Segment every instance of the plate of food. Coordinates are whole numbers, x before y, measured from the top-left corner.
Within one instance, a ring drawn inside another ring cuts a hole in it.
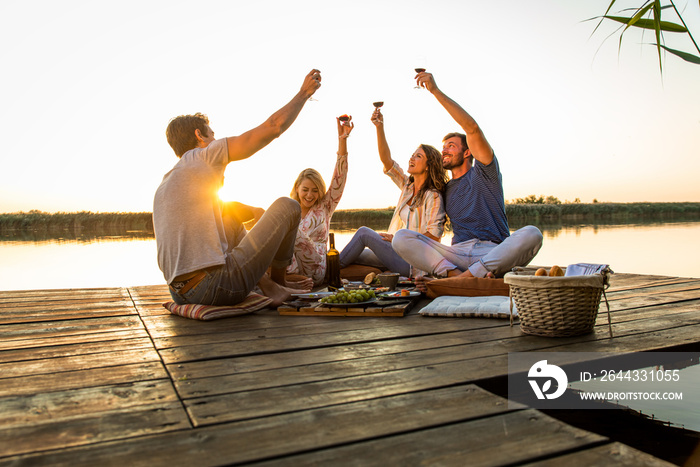
[[[382,298],[411,298],[420,296],[421,292],[415,291],[411,291],[403,289],[405,290],[379,293],[378,296]]]
[[[352,290],[371,289],[371,285],[368,285],[363,282],[357,281],[352,281],[354,282],[349,282],[343,286],[343,289],[348,291]]]
[[[371,304],[377,302],[377,298],[372,298],[365,301],[352,303],[350,302],[321,302],[320,305],[328,307],[350,307],[366,305]]]
[[[317,292],[313,293],[291,294],[291,296],[299,300],[313,300],[311,301],[319,300],[323,298],[335,294],[332,292]]]

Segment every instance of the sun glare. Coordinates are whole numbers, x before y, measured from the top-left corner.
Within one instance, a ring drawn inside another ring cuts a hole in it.
[[[232,201],[236,200],[235,199],[235,194],[234,194],[232,189],[224,185],[218,192],[218,195],[221,200],[225,202]]]

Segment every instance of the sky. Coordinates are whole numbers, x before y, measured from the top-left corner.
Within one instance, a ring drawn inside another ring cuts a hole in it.
[[[349,2],[178,0],[60,1],[0,0],[0,84],[0,162],[2,166],[0,212],[39,210],[49,212],[150,212],[156,187],[177,160],[164,136],[170,118],[199,111],[208,115],[217,137],[236,136],[258,125],[297,94],[305,76],[313,67],[322,71],[322,86],[287,132],[247,160],[228,165],[222,197],[265,208],[279,196],[288,196],[298,172],[312,166],[329,182],[338,150],[335,116],[350,113],[356,126],[348,142],[350,167],[346,189],[338,209],[384,208],[395,205],[400,191],[382,171],[376,147],[376,132],[370,120],[373,101],[383,100],[386,133],[393,157],[403,168],[416,147],[424,142],[440,148],[443,135],[460,129],[428,91],[414,88],[414,68],[423,62],[441,89],[477,119],[500,161],[506,200],[535,195],[555,196],[562,201],[659,202],[700,201],[700,68],[668,54],[661,77],[652,34],[629,30],[620,51],[614,25],[605,24],[593,34],[596,22],[584,20],[603,14],[610,0],[575,2],[551,0],[431,0],[356,0]],[[700,6],[696,0],[679,0],[678,5],[691,31],[700,40]],[[689,38],[666,34],[667,46],[694,51]],[[615,10],[640,2],[619,0]]]

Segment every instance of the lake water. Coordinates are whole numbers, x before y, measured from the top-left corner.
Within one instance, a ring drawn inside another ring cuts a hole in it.
[[[0,237],[0,290],[54,289],[71,288],[114,287],[163,284],[164,279],[156,263],[155,239],[146,233],[132,232],[120,235],[47,238],[25,233],[20,237]],[[663,275],[700,278],[700,222],[692,222],[540,226],[545,238],[543,246],[532,264],[547,266],[555,264],[563,266],[577,262],[607,263],[615,272]],[[354,229],[335,227],[336,246],[341,250],[352,237]],[[447,244],[452,240],[448,234],[442,241]]]

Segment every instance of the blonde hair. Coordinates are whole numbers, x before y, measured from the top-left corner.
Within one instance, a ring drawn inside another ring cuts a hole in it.
[[[299,185],[306,179],[308,179],[315,185],[319,192],[319,198],[317,202],[318,204],[325,194],[326,190],[326,186],[324,181],[320,173],[314,169],[310,168],[307,168],[300,173],[295,182],[292,190],[290,194],[291,198],[300,203],[298,192]]]

